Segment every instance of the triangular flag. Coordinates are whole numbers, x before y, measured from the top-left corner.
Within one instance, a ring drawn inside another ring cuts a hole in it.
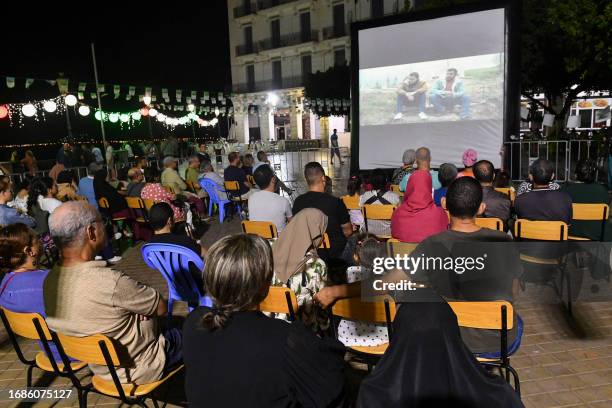
[[[83,100],[84,98],[84,93],[79,91],[77,94],[77,96],[79,100]]]
[[[103,84],[98,84],[98,92],[102,93],[105,92],[105,85]]]
[[[114,93],[115,100],[116,99],[120,96],[120,85],[114,85],[113,89]]]
[[[6,84],[8,88],[14,88],[15,86],[15,78],[13,77],[6,77]]]
[[[29,78],[27,78],[25,82],[25,88],[27,89],[33,84],[34,80],[35,79]]]
[[[195,100],[197,97],[197,91],[191,91],[191,99]]]
[[[80,92],[84,92],[86,88],[87,83],[82,82],[80,84],[79,82],[78,89]]]
[[[91,92],[90,94],[90,98],[92,99],[96,99],[97,98],[97,94],[95,92]]]
[[[180,102],[182,98],[182,90],[176,90],[176,100]]]

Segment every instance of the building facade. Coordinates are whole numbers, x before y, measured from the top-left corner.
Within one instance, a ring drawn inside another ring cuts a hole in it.
[[[311,139],[327,138],[330,128],[344,129],[345,117],[319,118],[304,108],[304,79],[310,73],[325,71],[335,65],[350,63],[350,22],[385,16],[403,11],[406,6],[405,0],[228,0],[229,37],[233,88],[234,122],[230,137],[246,143],[252,140]]]

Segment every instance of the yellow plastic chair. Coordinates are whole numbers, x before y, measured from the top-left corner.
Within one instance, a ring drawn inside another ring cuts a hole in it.
[[[511,188],[507,188],[499,187],[494,189],[499,192],[508,196],[512,203],[514,203],[516,197],[516,193],[515,189]]]
[[[400,186],[396,184],[392,184],[391,186],[390,184],[390,191],[395,193],[402,197],[404,196],[404,192],[400,191]]]
[[[609,207],[607,204],[597,203],[572,203],[573,215],[572,220],[583,221],[601,221],[601,228],[600,241],[604,241],[606,224],[608,220],[609,212]],[[569,240],[590,240],[587,238],[576,236],[569,236]]]
[[[395,206],[388,204],[367,204],[362,207],[362,212],[364,219],[364,224],[367,233],[368,231],[368,220],[383,220],[390,221],[392,217]],[[377,236],[378,238],[385,239],[391,238],[391,236]]]
[[[134,220],[136,222],[148,225],[148,218],[147,209],[142,199],[138,197],[126,197],[126,201],[131,212]]]
[[[342,200],[348,210],[358,210],[360,209],[359,200],[360,202],[360,197],[361,196],[357,195],[352,196],[346,195],[342,197]]]
[[[295,293],[289,288],[284,287],[270,286],[267,297],[259,304],[258,309],[263,312],[287,314],[290,320],[294,322],[298,306],[297,299]]]
[[[254,234],[266,239],[273,239],[278,238],[278,234],[276,226],[272,222],[262,221],[250,221],[246,220],[242,222],[242,229],[244,233],[250,234]]]
[[[498,218],[492,217],[477,217],[476,220],[476,225],[481,226],[479,227],[491,229],[499,231],[504,231],[504,224],[502,220]]]
[[[119,221],[123,221],[127,219],[127,217],[112,217],[112,215],[110,212],[110,206],[108,202],[107,198],[103,197],[98,200],[99,207],[108,211],[109,217],[110,215],[113,222]]]

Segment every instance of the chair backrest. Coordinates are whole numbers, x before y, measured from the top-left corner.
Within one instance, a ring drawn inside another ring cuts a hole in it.
[[[391,186],[390,184],[390,191],[395,193],[399,195],[400,197],[404,196],[404,192],[400,191],[400,186],[396,184],[392,184]]]
[[[98,200],[99,207],[105,209],[109,209],[110,207],[108,201],[105,197],[103,197]]]
[[[144,203],[142,199],[138,197],[125,197],[128,207],[134,219],[138,222],[138,217],[142,217],[147,222],[147,211]]]
[[[516,197],[516,193],[514,189],[507,187],[498,187],[494,189],[496,190],[495,191],[499,192],[508,196],[509,200],[510,199],[513,203]]]
[[[217,184],[213,181],[209,179],[204,178],[200,178],[202,179],[199,179],[200,186],[206,191],[209,197],[213,203],[218,203],[221,201],[218,194],[218,190],[219,188]]]
[[[144,204],[146,209],[149,210],[155,204],[155,200],[151,199],[142,199],[142,200]]]
[[[263,312],[278,313],[288,314],[293,320],[298,309],[298,305],[296,295],[290,288],[282,287],[270,286],[268,296],[259,304],[258,309]]]
[[[6,319],[13,333],[22,337],[33,340],[39,340],[41,339],[34,323],[37,320],[42,330],[43,336],[46,340],[51,340],[51,335],[44,318],[39,313],[22,313],[14,312],[5,308],[0,308]]]
[[[477,217],[476,220],[476,224],[481,227],[483,228],[487,228],[500,231],[503,231],[503,227],[504,225],[502,220],[498,218],[492,217]]]
[[[514,226],[514,235],[517,240],[524,239],[547,241],[566,241],[568,238],[568,227],[566,223],[561,221],[534,221],[523,219],[517,219]]]
[[[252,185],[256,185],[254,178],[252,175],[247,174],[246,177],[247,182],[248,182]]]
[[[331,247],[330,241],[329,237],[327,233],[323,233],[323,238],[319,246],[320,249],[330,249]]]
[[[232,191],[232,192],[241,190],[240,189],[240,187],[238,181],[225,181],[224,183],[224,187],[226,190],[227,191]]]
[[[391,237],[386,243],[387,247],[387,253],[389,257],[395,257],[396,254],[401,256],[405,255],[409,255],[415,250],[419,243],[405,243]]]
[[[277,238],[278,234],[276,226],[272,222],[262,221],[242,221],[242,228],[244,233],[253,234],[257,235],[263,238],[270,239]]]
[[[190,180],[186,180],[186,186],[187,184],[189,190],[194,193],[198,193],[197,192],[200,188],[200,186],[196,183]]]
[[[377,220],[391,220],[395,206],[388,204],[367,204],[362,207],[362,211],[364,219]]]
[[[509,330],[513,328],[513,307],[511,303],[506,301],[458,301],[456,302],[447,302],[457,317],[458,325],[462,327],[482,329],[489,329],[502,330],[502,314],[501,312],[502,306],[506,306],[506,328]]]
[[[348,196],[350,195],[346,195],[342,197],[342,201],[343,201],[348,210],[359,210],[360,208],[359,203],[360,199],[360,195]]]
[[[571,205],[573,209],[573,214],[572,218],[575,220],[598,221],[607,221],[609,214],[609,207],[607,204],[595,203],[575,203]]]
[[[389,318],[392,322],[396,312],[395,303],[389,298],[380,301],[372,302],[363,302],[360,297],[349,298],[341,299],[335,302],[332,308],[332,315],[347,319],[375,323],[386,323]]]
[[[204,262],[200,256],[189,249],[182,246],[170,244],[161,244],[153,243],[151,244],[145,244],[142,248],[142,255],[144,260],[148,266],[161,272],[167,282],[169,289],[170,297],[174,299],[186,301],[193,303],[199,300],[199,291],[197,285],[192,276],[189,267],[190,262],[200,271],[204,271]]]
[[[112,341],[108,337],[101,334],[96,334],[91,336],[81,337],[69,336],[57,331],[56,335],[65,353],[69,356],[78,360],[89,364],[108,365],[102,350],[102,343],[107,349],[113,368],[121,365],[120,359]]]

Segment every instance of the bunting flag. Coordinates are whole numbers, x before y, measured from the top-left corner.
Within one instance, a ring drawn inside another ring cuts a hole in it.
[[[176,99],[179,103],[181,101],[182,97],[182,90],[178,89],[176,91]]]
[[[162,96],[166,103],[167,101],[167,104],[170,100],[168,93],[168,89],[166,88],[162,88]]]
[[[34,80],[35,79],[29,78],[27,78],[25,82],[25,88],[27,89],[33,84]]]
[[[65,78],[59,78],[57,79],[57,83],[59,90],[60,94],[67,94],[68,92],[69,79]]]
[[[77,93],[78,97],[79,100],[83,100],[84,98],[84,92],[80,92],[80,91]]]
[[[98,92],[103,93],[105,92],[105,85],[103,84],[99,84],[98,87]]]
[[[13,77],[6,77],[6,84],[8,88],[14,88],[15,86],[15,78]]]
[[[192,100],[196,100],[197,98],[197,91],[193,91],[192,89],[191,94],[191,98]]]
[[[113,87],[114,97],[115,99],[119,98],[120,94],[120,85],[114,85]]]
[[[78,87],[78,91],[80,92],[84,92],[86,88],[87,83],[82,82],[80,83],[79,83]]]

